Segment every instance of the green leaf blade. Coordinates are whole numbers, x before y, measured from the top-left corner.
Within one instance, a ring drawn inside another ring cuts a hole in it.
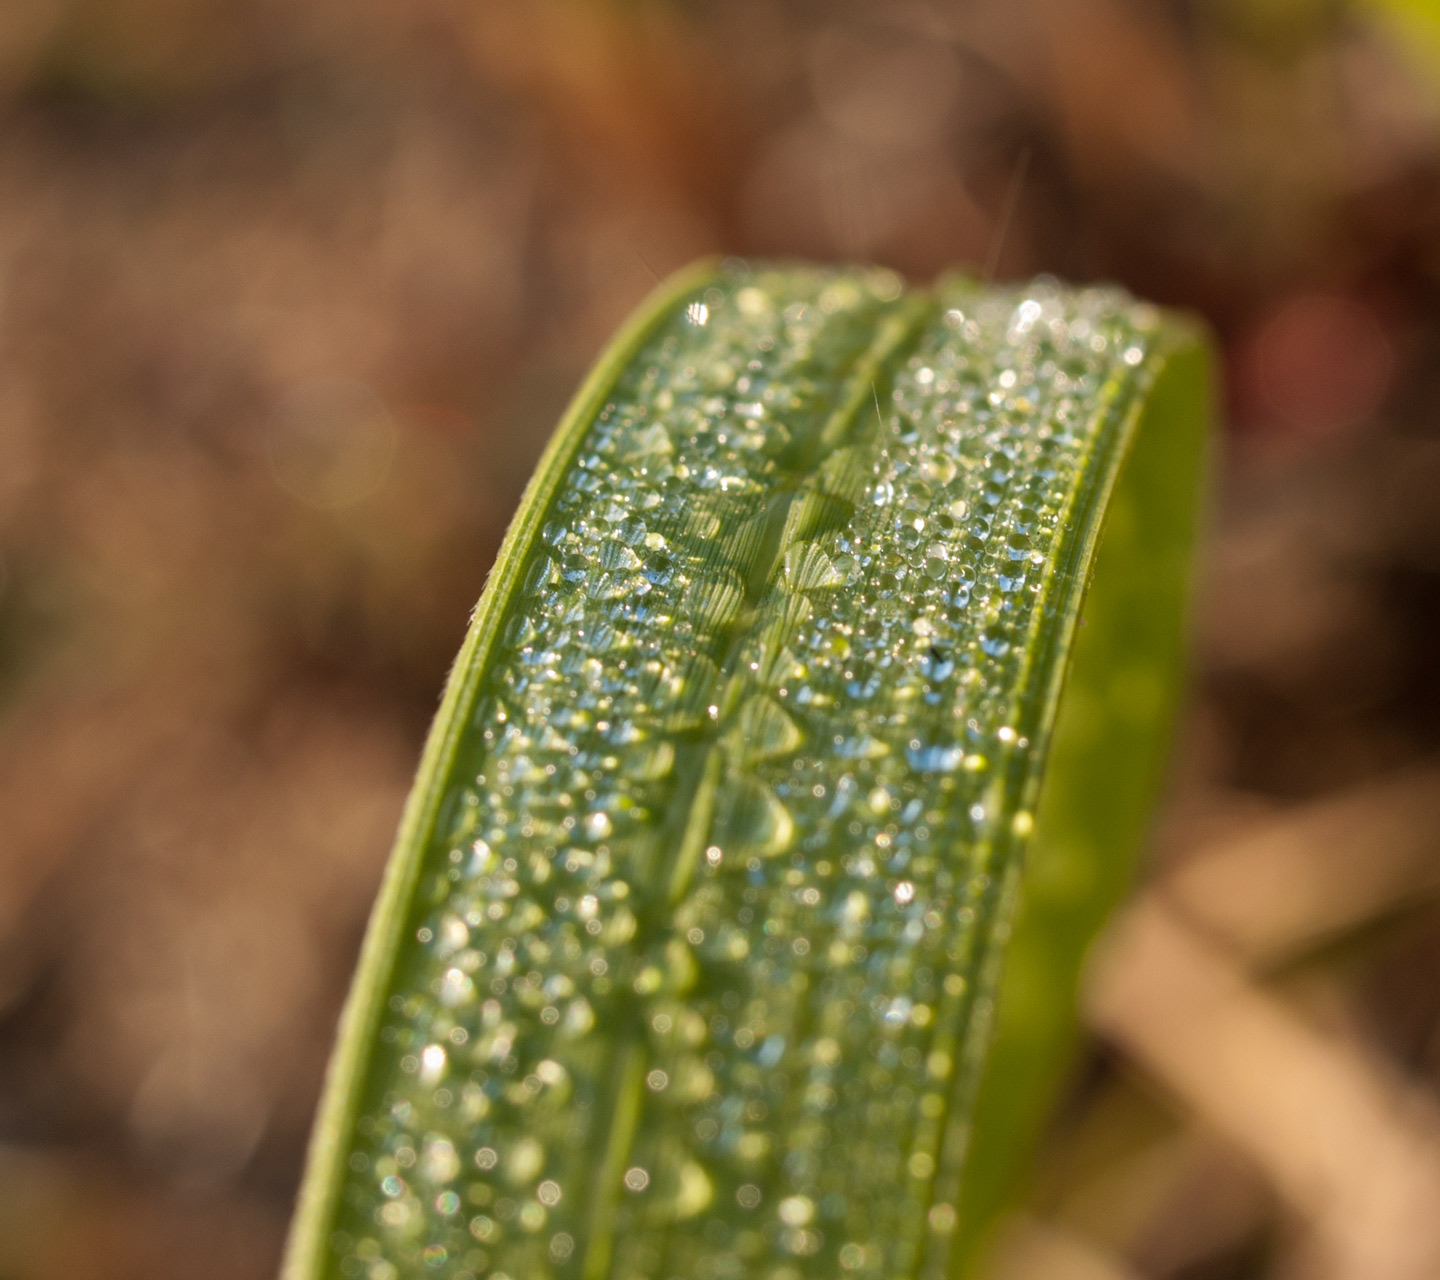
[[[287,1275],[565,1277],[946,1276],[970,1231],[961,1183],[1003,948],[1083,591],[1104,515],[1144,401],[1177,331],[1115,292],[944,284],[932,295],[906,296],[885,272],[726,268],[679,282],[601,365],[538,471],[451,681],[372,927],[333,1069],[287,1264]]]

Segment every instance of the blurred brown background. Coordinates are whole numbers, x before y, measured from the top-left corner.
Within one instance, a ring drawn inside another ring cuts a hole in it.
[[[273,1274],[335,1015],[424,728],[509,514],[563,402],[611,329],[661,275],[701,252],[875,259],[922,279],[949,264],[1102,279],[1208,315],[1226,347],[1228,420],[1199,606],[1196,692],[1151,878],[1091,982],[1093,1041],[993,1275],[1078,1280],[1440,1276],[1440,12],[1431,0],[973,0],[879,3],[761,0],[7,0],[0,4],[0,1280],[245,1279]]]

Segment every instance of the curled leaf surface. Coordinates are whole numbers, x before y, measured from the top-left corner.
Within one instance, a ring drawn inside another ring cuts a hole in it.
[[[433,1276],[534,1280],[947,1277],[963,1270],[999,1202],[1060,1060],[1079,954],[1113,898],[1141,829],[1172,694],[1204,413],[1203,350],[1190,328],[1113,290],[949,281],[917,294],[879,270],[703,266],[673,283],[617,338],[560,427],[508,537],[441,707],[373,920],[330,1076],[286,1267],[289,1278]],[[1100,573],[1083,633],[1079,613],[1097,561]],[[1011,932],[1011,982],[999,982]]]

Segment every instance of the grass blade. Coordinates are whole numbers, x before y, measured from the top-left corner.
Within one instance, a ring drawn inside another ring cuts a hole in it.
[[[966,1268],[1058,1071],[1079,953],[1113,900],[1144,823],[1178,668],[1184,577],[1204,419],[1203,346],[1187,327],[1113,291],[981,285],[961,278],[909,295],[888,272],[703,265],[666,286],[617,340],[567,414],[516,517],[447,688],[372,921],[329,1076],[286,1263],[287,1278],[430,1276],[602,1280],[606,1277],[946,1277]],[[1001,961],[1013,924],[1012,974],[996,1017]],[[1102,570],[1078,643],[1080,609],[1095,565]]]

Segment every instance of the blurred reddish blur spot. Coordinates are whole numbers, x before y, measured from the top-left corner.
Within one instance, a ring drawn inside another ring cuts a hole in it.
[[[1251,397],[1243,410],[1262,419],[1260,424],[1305,435],[1319,436],[1374,421],[1396,374],[1396,346],[1375,309],[1359,298],[1341,293],[1316,291],[1293,295],[1262,315],[1242,343],[1238,373]]]

